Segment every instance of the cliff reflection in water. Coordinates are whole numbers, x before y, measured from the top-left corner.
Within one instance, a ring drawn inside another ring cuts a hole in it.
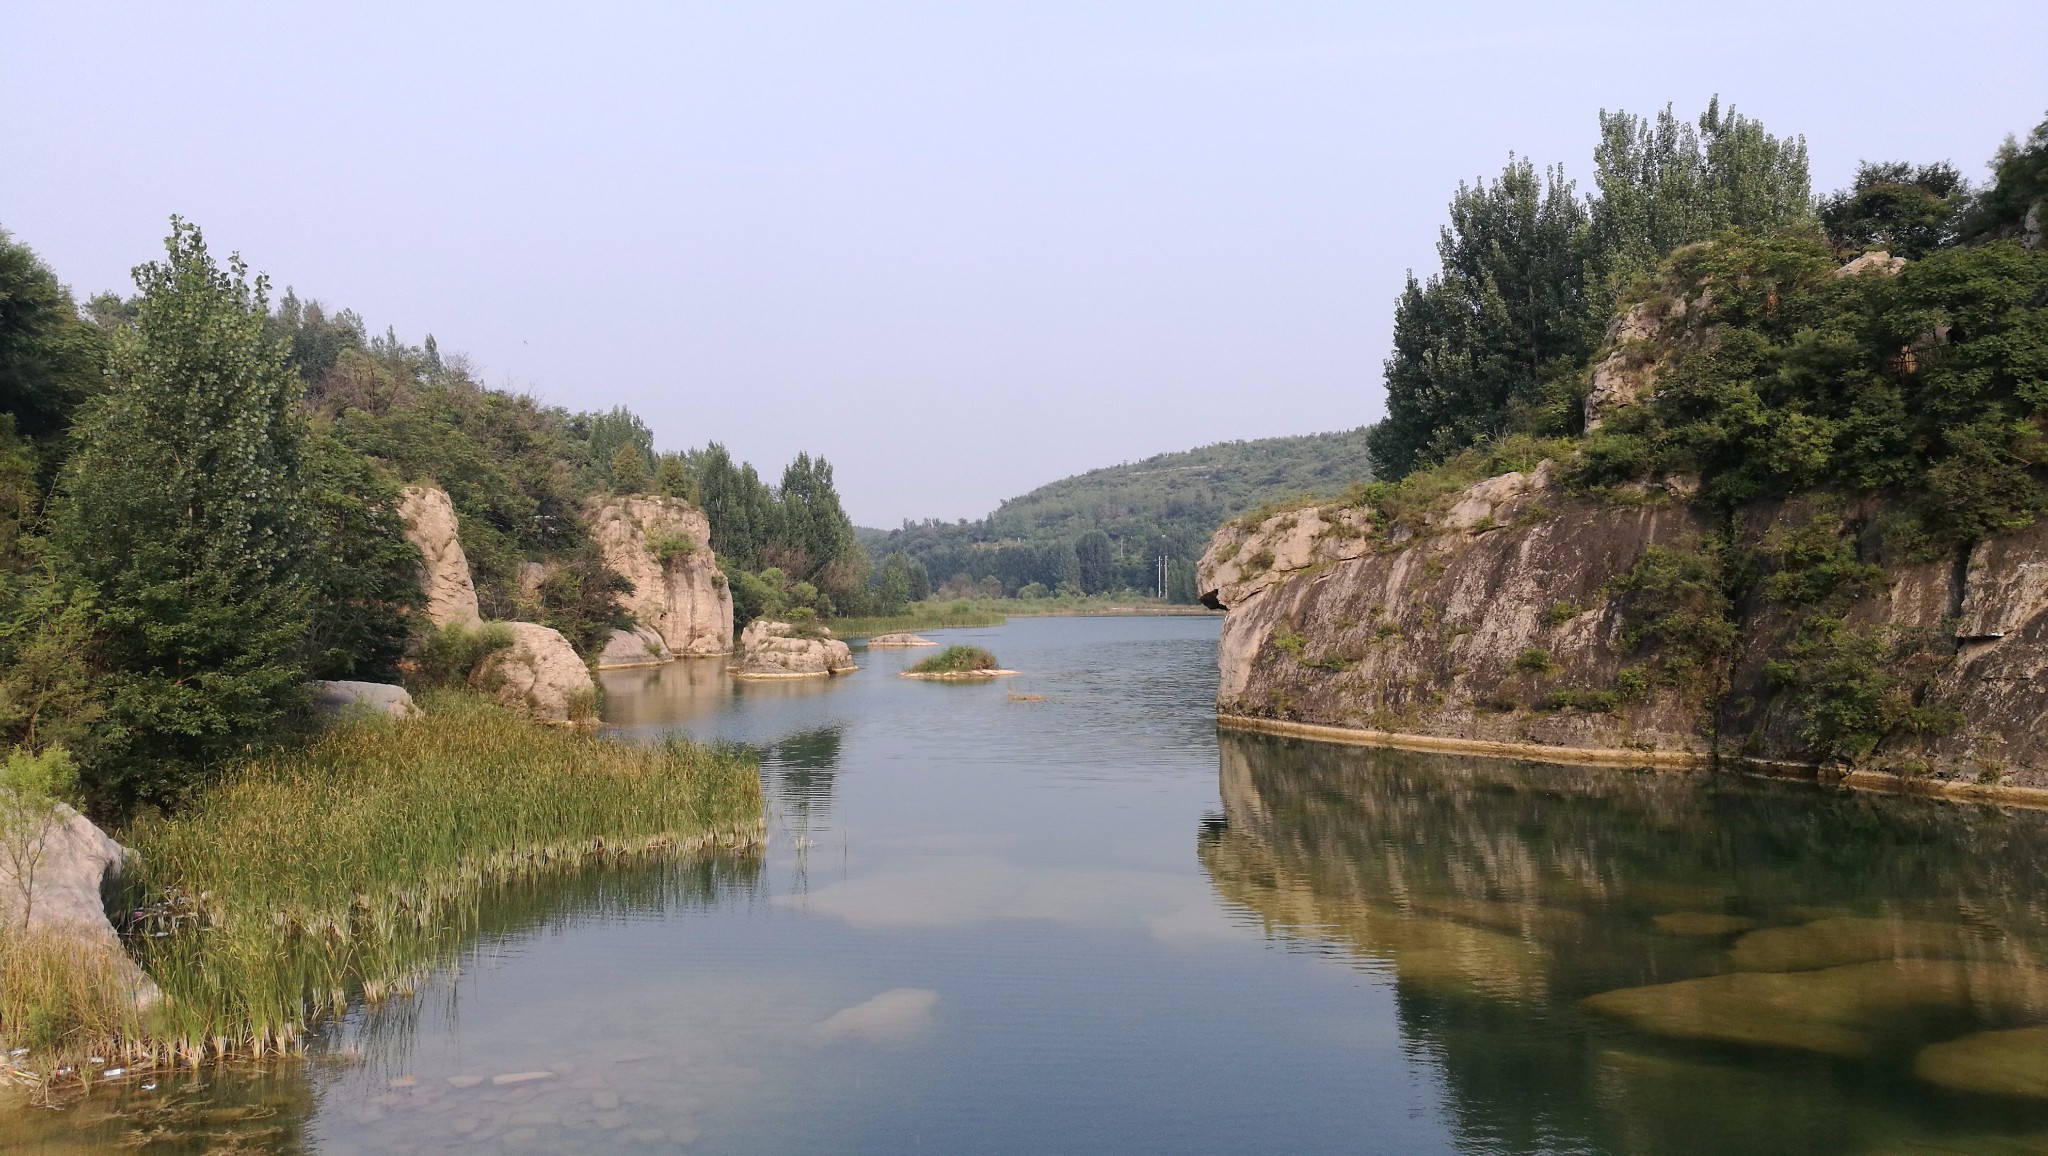
[[[1219,736],[1224,821],[1204,826],[1199,854],[1220,897],[1260,918],[1270,936],[1294,949],[1335,954],[1391,980],[1405,1037],[1443,1073],[1449,1110],[1467,1147],[1487,1152],[1875,1152],[1934,1142],[1947,1151],[2048,1151],[2048,1031],[2013,1030],[2048,1024],[2048,816],[1849,794],[1731,776],[1636,773],[1405,753],[1228,733]]]

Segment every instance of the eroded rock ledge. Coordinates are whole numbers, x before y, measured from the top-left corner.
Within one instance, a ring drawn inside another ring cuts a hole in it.
[[[1660,662],[1654,647],[1628,635],[1629,613],[1616,586],[1654,546],[1684,553],[1724,526],[1691,505],[1685,478],[1602,503],[1562,493],[1542,469],[1488,478],[1400,520],[1339,503],[1288,511],[1218,531],[1197,567],[1202,601],[1227,611],[1219,645],[1218,713],[1224,722],[1326,738],[1314,728],[1339,728],[1360,740],[1575,762],[1695,765],[1731,758],[1792,771],[1825,766],[1850,785],[2015,800],[2048,782],[2048,525],[1982,543],[1966,559],[1921,561],[1880,557],[1888,582],[1852,603],[1846,622],[1890,640],[1918,640],[1910,661],[1928,664],[1923,694],[1954,721],[1940,729],[1883,734],[1868,752],[1847,761],[1816,749],[1801,697],[1772,671],[1796,632],[1791,615],[1756,595],[1727,614],[1734,643],[1692,678],[1641,677]],[[1732,531],[1750,542],[1827,517],[1850,535],[1882,512],[1874,503],[1822,496],[1749,511]]]

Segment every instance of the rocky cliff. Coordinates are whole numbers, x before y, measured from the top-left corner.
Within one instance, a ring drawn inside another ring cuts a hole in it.
[[[709,521],[703,512],[682,499],[657,495],[632,495],[594,499],[587,512],[592,539],[600,546],[606,565],[632,583],[635,591],[626,602],[635,618],[658,633],[670,652],[682,656],[723,654],[733,648],[733,606],[730,592],[710,545]]]
[[[1719,519],[1695,505],[1685,478],[1596,498],[1562,492],[1544,467],[1488,478],[1396,512],[1343,502],[1283,512],[1218,532],[1197,568],[1204,602],[1227,611],[1221,637],[1218,711],[1226,723],[1271,729],[1337,728],[1362,739],[1419,747],[1619,763],[1704,763],[1719,757],[1836,768],[1867,785],[1937,784],[1948,793],[1995,794],[2000,787],[2048,787],[2048,526],[1985,541],[1964,557],[1925,559],[1886,540],[1886,511],[1872,500],[1814,494]]]
[[[415,485],[404,488],[399,511],[405,526],[405,536],[422,554],[422,586],[427,599],[427,616],[436,627],[454,625],[476,630],[482,623],[475,588],[465,552],[459,542],[457,517],[447,492],[437,488]]]

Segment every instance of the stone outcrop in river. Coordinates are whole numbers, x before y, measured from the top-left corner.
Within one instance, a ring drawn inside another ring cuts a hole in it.
[[[592,538],[600,548],[606,565],[634,585],[626,606],[636,620],[655,630],[674,655],[710,655],[730,652],[733,642],[733,605],[730,591],[711,547],[707,515],[682,498],[641,494],[593,499],[586,512]]]
[[[436,627],[454,625],[474,630],[482,624],[473,578],[459,538],[457,518],[447,492],[434,487],[414,485],[404,488],[399,510],[405,526],[405,536],[420,552],[422,559],[422,585],[426,596],[428,618]]]
[[[856,669],[849,646],[844,642],[833,638],[822,628],[801,631],[793,624],[757,618],[742,633],[736,660],[728,669],[738,677],[752,679],[806,678],[849,673]]]
[[[1197,568],[1202,600],[1227,612],[1221,636],[1218,711],[1230,722],[1346,728],[1417,746],[1623,763],[1698,762],[1715,757],[1847,767],[1850,782],[1896,786],[1881,771],[1953,794],[1996,794],[1991,785],[2048,787],[2048,525],[1981,542],[1966,558],[1925,560],[1893,552],[1880,533],[1885,510],[1875,500],[1818,495],[1750,508],[1726,528],[1687,500],[1695,487],[1684,477],[1599,500],[1562,492],[1547,467],[1485,479],[1398,516],[1341,502],[1295,510],[1219,530]],[[1687,570],[1712,564],[1709,537],[1719,533],[1766,571],[1803,540],[1850,543],[1861,565],[1882,575],[1847,601],[1838,625],[1817,633],[1809,609],[1760,581],[1740,601],[1718,606],[1712,582]],[[1885,688],[1850,704],[1891,720],[1860,738],[1837,735],[1840,697],[1864,692],[1827,682],[1843,671],[1871,673]]]

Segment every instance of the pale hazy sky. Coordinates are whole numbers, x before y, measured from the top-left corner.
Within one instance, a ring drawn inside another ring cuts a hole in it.
[[[284,286],[471,357],[488,380],[576,408],[633,407],[668,449],[721,440],[772,476],[800,448],[829,457],[856,522],[981,515],[1001,499],[1067,473],[1214,441],[1349,428],[1377,418],[1393,298],[1408,267],[1424,268],[1456,182],[1498,171],[1512,149],[1588,178],[1597,109],[1697,111],[1715,91],[1777,132],[1807,135],[1818,189],[1844,184],[1859,158],[1951,159],[1975,178],[1998,141],[2048,113],[2048,3],[1404,3],[509,4],[146,4],[0,1],[0,224],[37,249],[80,295],[128,285],[127,269],[154,255],[174,211]]]

